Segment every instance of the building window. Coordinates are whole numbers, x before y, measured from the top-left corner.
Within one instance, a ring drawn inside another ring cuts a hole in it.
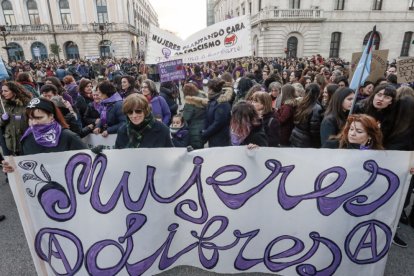
[[[409,10],[414,10],[414,0],[411,0],[410,7],[409,5]]]
[[[98,21],[99,23],[103,23],[108,22],[107,4],[107,1],[105,0],[96,0],[97,11]]]
[[[373,6],[373,10],[381,10],[382,8],[382,0],[374,0]]]
[[[262,0],[259,0],[258,5],[258,11],[260,12],[262,9]]]
[[[39,42],[34,42],[31,46],[32,58],[35,60],[44,60],[48,58],[47,50],[45,45],[43,43]]]
[[[377,31],[374,35],[373,40],[374,50],[379,50],[380,42],[380,37],[378,32]],[[372,31],[368,33],[365,37],[363,43],[364,46],[367,45],[369,39],[372,32]]]
[[[331,36],[330,53],[329,57],[331,57],[335,58],[339,57],[340,44],[341,40],[341,33],[339,32],[333,32]]]
[[[298,41],[297,37],[293,36],[289,38],[287,42],[287,58],[296,58],[297,56]]]
[[[253,3],[249,2],[249,13],[251,16],[252,12],[252,4]],[[414,0],[413,0],[413,1],[414,1]]]
[[[72,24],[71,15],[69,4],[68,0],[60,0],[59,3],[60,12],[61,16],[62,24],[67,25]]]
[[[300,9],[300,0],[290,0],[290,9]]]
[[[4,16],[6,24],[11,25],[16,25],[16,23],[15,19],[12,5],[10,1],[8,0],[3,0],[1,4],[3,11]]]
[[[411,42],[413,38],[413,32],[405,32],[400,56],[409,56],[409,53]]]
[[[242,15],[243,15],[247,14],[245,12],[245,5],[242,5]]]
[[[30,22],[31,25],[40,25],[40,19],[36,1],[32,0],[28,0],[26,6],[27,4],[27,8]]]
[[[344,10],[344,8],[345,0],[336,0],[335,7],[334,9],[337,10]]]

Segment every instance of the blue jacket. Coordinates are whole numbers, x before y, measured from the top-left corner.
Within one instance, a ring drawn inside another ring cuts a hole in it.
[[[168,126],[171,119],[171,112],[169,107],[167,103],[163,97],[159,96],[156,96],[151,99],[151,103],[152,113],[155,117],[161,116],[162,120],[163,123]]]

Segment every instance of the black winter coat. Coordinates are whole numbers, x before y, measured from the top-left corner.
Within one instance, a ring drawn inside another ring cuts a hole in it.
[[[245,145],[254,144],[261,147],[267,147],[268,145],[268,139],[265,133],[264,129],[262,125],[254,127],[253,127],[249,134],[244,140],[241,144],[241,145]]]
[[[320,148],[321,145],[320,140],[320,129],[322,118],[322,112],[323,110],[320,104],[316,103],[313,107],[311,113],[307,121],[296,123],[290,138],[290,142],[293,147],[308,148]]]

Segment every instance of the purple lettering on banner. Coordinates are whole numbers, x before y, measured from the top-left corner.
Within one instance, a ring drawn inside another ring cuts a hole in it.
[[[90,176],[94,175],[99,163],[99,171],[97,175],[92,189],[91,200],[91,204],[95,210],[101,213],[108,213],[113,210],[116,206],[121,194],[123,195],[124,204],[127,209],[134,212],[141,211],[145,204],[149,192],[157,202],[165,204],[171,203],[183,196],[194,184],[197,187],[199,204],[201,211],[201,216],[197,218],[184,212],[182,209],[184,205],[188,205],[192,211],[198,211],[197,203],[192,200],[184,200],[178,203],[175,209],[176,215],[185,220],[200,224],[204,223],[208,218],[208,212],[203,193],[201,178],[201,171],[203,160],[201,157],[195,157],[193,161],[195,166],[189,178],[178,191],[171,196],[164,198],[157,193],[155,188],[154,177],[157,168],[151,166],[147,166],[147,171],[145,183],[142,191],[137,201],[133,201],[131,198],[128,187],[128,181],[130,173],[125,171],[117,187],[106,204],[102,203],[100,196],[100,189],[102,182],[103,176],[107,166],[107,161],[106,156],[100,155],[94,162]]]
[[[56,275],[74,275],[82,267],[83,259],[83,249],[82,244],[78,237],[72,233],[68,231],[59,229],[49,228],[40,229],[35,238],[35,250],[40,259],[48,263],[50,267]],[[60,244],[59,239],[64,239],[71,242],[76,249],[76,255],[71,251],[72,254],[67,254],[72,256],[76,256],[76,260],[75,264],[71,264],[69,260],[66,256],[65,252],[68,253],[68,246],[62,247]],[[45,235],[49,235],[48,246],[48,251],[47,256],[42,248],[43,238]],[[60,260],[65,270],[65,273],[62,273],[56,270],[53,264],[57,265],[56,264],[56,260]],[[55,252],[53,248],[56,248]]]
[[[300,275],[316,275],[318,272],[321,275],[332,275],[340,265],[342,258],[341,250],[334,242],[326,238],[322,238],[316,231],[309,234],[314,243],[307,253],[300,258],[296,260],[284,263],[280,262],[274,262],[273,259],[286,258],[296,255],[303,251],[304,246],[302,241],[292,236],[282,236],[275,239],[267,246],[264,256],[264,263],[269,270],[273,272],[278,272],[289,267],[306,261],[314,255],[319,248],[320,243],[324,244],[329,249],[332,254],[332,262],[328,267],[318,271],[316,269],[312,264],[305,264],[299,265],[296,269]],[[271,251],[275,244],[286,239],[294,240],[294,245],[289,249],[277,254],[271,255]]]
[[[232,194],[225,192],[220,189],[220,186],[229,186],[236,185],[243,181],[246,176],[246,172],[244,168],[240,166],[232,165],[223,166],[215,171],[212,176],[207,178],[206,183],[212,186],[214,190],[222,202],[228,207],[232,209],[237,209],[241,207],[253,196],[258,193],[267,185],[274,180],[281,170],[281,163],[276,160],[267,160],[265,163],[266,167],[271,171],[270,175],[261,183],[257,186],[243,193],[237,194]],[[217,178],[222,175],[229,172],[232,173],[237,172],[240,174],[237,178],[229,180],[223,181],[218,181]]]
[[[234,231],[234,235],[238,238],[243,238],[247,237],[246,241],[243,245],[238,254],[234,263],[234,267],[238,270],[242,270],[243,271],[247,270],[260,263],[263,262],[263,258],[253,259],[249,259],[245,258],[243,254],[247,246],[250,242],[253,239],[257,236],[260,231],[261,230],[257,229],[246,233],[242,233],[238,230]]]
[[[286,181],[287,177],[293,169],[293,166],[282,167],[281,171],[283,172],[278,191],[279,202],[283,209],[288,210],[292,209],[298,205],[301,201],[311,199],[316,199],[319,212],[323,215],[328,216],[334,212],[343,204],[346,212],[353,216],[362,216],[370,214],[385,204],[394,194],[398,189],[400,182],[397,175],[390,171],[379,167],[374,160],[369,160],[364,163],[364,169],[371,173],[369,179],[360,187],[346,194],[336,197],[325,197],[338,190],[346,180],[347,174],[345,169],[341,167],[333,167],[322,172],[315,181],[315,191],[306,194],[293,196],[287,194],[286,187]],[[357,195],[375,182],[377,175],[381,175],[385,177],[388,182],[388,189],[380,198],[368,204],[362,205],[369,198],[365,195]],[[322,189],[323,180],[328,176],[332,174],[337,174],[337,178],[330,184]],[[354,204],[355,200],[358,204]]]
[[[81,183],[85,182],[88,176],[89,175],[85,175],[85,171],[90,171],[90,156],[83,154],[77,154],[72,156],[66,165],[65,172],[65,177],[67,185],[68,193],[62,185],[52,180],[49,174],[41,164],[40,169],[47,180],[40,180],[40,183],[47,183],[40,190],[37,196],[39,202],[48,217],[53,220],[58,221],[66,221],[71,219],[76,213],[76,199],[75,190],[73,183],[74,173],[77,167],[82,166],[82,170],[78,179],[78,187],[80,188]],[[20,162],[19,166],[27,170],[29,169],[33,171],[32,177],[31,179],[38,181],[39,177],[35,171],[37,163],[33,161]],[[61,209],[69,209],[68,211],[60,212],[56,211],[57,207]]]
[[[377,220],[371,220],[364,222],[360,223],[356,226],[353,229],[347,236],[344,245],[346,253],[350,260],[355,263],[360,264],[368,264],[375,263],[382,259],[387,253],[390,247],[392,238],[392,232],[390,228],[385,224]],[[356,248],[352,253],[350,246],[352,241],[356,233],[364,230],[362,229],[366,229]],[[386,238],[384,247],[379,253],[377,248],[378,244],[377,229],[382,231],[385,235]],[[362,249],[368,249],[371,253],[371,257],[364,259],[358,259]]]

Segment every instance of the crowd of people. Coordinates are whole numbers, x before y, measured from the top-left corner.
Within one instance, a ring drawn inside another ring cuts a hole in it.
[[[115,149],[130,148],[183,147],[190,150],[208,147],[245,146],[249,149],[265,147],[336,148],[364,150],[401,150],[412,151],[414,147],[414,83],[398,84],[394,62],[390,63],[383,77],[372,81],[365,81],[357,92],[349,88],[349,64],[340,59],[326,59],[319,55],[310,57],[294,59],[278,58],[244,58],[185,65],[186,79],[161,83],[158,88],[159,76],[155,65],[146,65],[144,60],[124,59],[117,60],[75,61],[11,62],[8,67],[10,79],[3,81],[1,98],[0,141],[3,155],[21,155],[82,149],[87,149],[81,138],[90,135],[117,135]],[[401,214],[401,221],[414,227],[414,209],[409,215]],[[406,243],[395,234],[394,243],[405,248]],[[15,169],[3,160],[3,171],[7,173]],[[406,199],[405,208],[409,205],[411,192]],[[414,182],[412,177],[410,192]]]

